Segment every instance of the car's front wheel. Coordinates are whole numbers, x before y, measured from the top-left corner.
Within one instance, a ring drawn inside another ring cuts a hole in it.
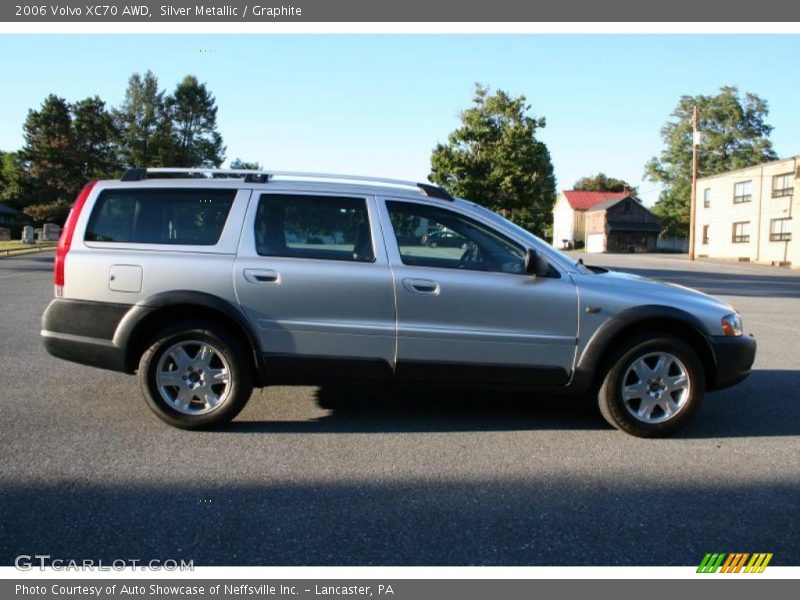
[[[159,418],[173,426],[185,429],[210,429],[226,424],[240,412],[250,397],[253,386],[252,370],[247,357],[236,337],[225,327],[212,322],[200,321],[184,321],[159,332],[141,358],[138,371],[140,386],[148,405]]]
[[[629,341],[619,349],[609,363],[598,394],[598,404],[603,417],[613,426],[640,437],[657,437],[672,434],[686,424],[699,407],[705,392],[705,376],[703,366],[695,351],[684,340],[666,333],[659,333],[650,335],[643,335]]]

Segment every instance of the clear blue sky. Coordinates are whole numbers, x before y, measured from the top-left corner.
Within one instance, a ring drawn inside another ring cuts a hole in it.
[[[535,114],[548,118],[540,137],[550,148],[560,189],[569,188],[579,176],[602,171],[640,186],[649,204],[657,193],[652,182],[642,182],[644,162],[661,150],[660,129],[682,94],[714,93],[721,85],[732,84],[768,99],[775,149],[780,156],[800,154],[800,73],[796,65],[800,50],[800,36],[645,35],[401,35],[171,35],[113,36],[73,35],[0,36],[2,107],[0,111],[0,150],[18,149],[22,143],[22,124],[29,108],[38,106],[50,92],[72,101],[97,93],[112,106],[121,102],[130,73],[151,69],[169,91],[186,74],[196,74],[217,97],[219,126],[227,146],[227,157],[254,160],[270,168],[368,174],[422,180],[427,176],[431,149],[458,124],[458,111],[468,105],[475,81],[526,96]]]

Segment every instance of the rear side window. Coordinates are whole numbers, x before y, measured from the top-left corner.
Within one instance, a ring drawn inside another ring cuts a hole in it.
[[[375,260],[365,199],[360,198],[265,194],[260,199],[255,222],[256,251],[259,255],[300,258],[371,262]]]
[[[96,203],[86,231],[85,241],[128,243],[212,245],[218,243],[237,190],[204,189],[148,189],[128,190],[105,190]]]

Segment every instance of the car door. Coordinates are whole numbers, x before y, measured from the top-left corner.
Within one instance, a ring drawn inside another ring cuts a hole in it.
[[[549,277],[524,274],[526,248],[481,220],[437,203],[389,199],[380,202],[397,305],[397,376],[415,379],[512,382],[562,386],[569,378],[575,354],[577,330],[577,291],[570,278],[553,268]],[[458,235],[459,241],[433,246],[429,240],[441,237],[437,232]]]
[[[307,380],[353,376],[362,377],[391,377],[395,346],[395,314],[393,286],[381,235],[373,225],[378,223],[375,201],[373,197],[302,193],[259,193],[249,208],[234,271],[235,285],[240,304],[250,321],[256,325],[268,376],[296,378]]]

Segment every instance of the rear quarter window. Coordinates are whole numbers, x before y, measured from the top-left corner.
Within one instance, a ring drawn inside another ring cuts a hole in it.
[[[96,242],[159,244],[179,245],[213,245],[218,242],[236,194],[236,190],[204,189],[142,189],[134,190],[121,189],[103,191],[95,204],[86,232],[85,240]]]

